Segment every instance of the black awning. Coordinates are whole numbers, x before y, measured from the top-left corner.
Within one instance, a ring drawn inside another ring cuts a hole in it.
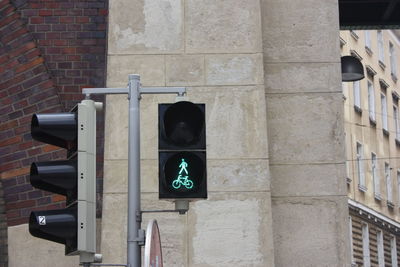
[[[339,5],[340,27],[342,30],[347,29],[400,29],[400,0],[339,0]]]

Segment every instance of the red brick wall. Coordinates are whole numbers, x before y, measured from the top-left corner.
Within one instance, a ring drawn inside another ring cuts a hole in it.
[[[5,204],[3,196],[2,180],[0,178],[0,267],[7,267],[8,263],[8,247],[7,228],[6,219]]]
[[[29,182],[29,167],[32,162],[60,159],[65,157],[65,152],[54,147],[33,141],[30,135],[30,122],[33,113],[54,112],[67,111],[82,99],[81,89],[85,87],[104,87],[107,5],[107,1],[87,1],[49,0],[45,1],[19,0],[14,1],[0,0],[0,178],[2,182],[6,207],[7,221],[9,226],[27,222],[30,211],[36,209],[58,208],[64,205],[62,197],[32,188]],[[98,191],[101,192],[102,163],[103,117],[99,115],[98,128]]]

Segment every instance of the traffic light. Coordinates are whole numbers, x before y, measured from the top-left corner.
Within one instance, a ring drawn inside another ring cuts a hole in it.
[[[181,101],[170,104],[159,104],[158,108],[159,138],[159,199],[202,199],[207,198],[206,152],[206,134],[205,111],[205,104],[195,104],[191,102]]]
[[[96,103],[91,100],[84,100],[68,113],[33,114],[31,124],[31,135],[35,140],[67,149],[67,160],[37,162],[31,163],[30,174],[30,182],[33,187],[66,196],[66,209],[35,211],[31,212],[29,222],[29,231],[33,236],[63,244],[65,245],[65,255],[80,255],[80,262],[93,262],[96,248],[96,109],[101,108],[101,103]]]

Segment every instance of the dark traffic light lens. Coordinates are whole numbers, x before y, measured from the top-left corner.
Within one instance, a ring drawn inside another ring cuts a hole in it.
[[[178,102],[170,106],[165,112],[164,118],[163,122],[166,136],[170,141],[177,145],[190,145],[194,143],[200,139],[204,125],[204,112],[196,105],[190,102],[182,101],[183,102]]]

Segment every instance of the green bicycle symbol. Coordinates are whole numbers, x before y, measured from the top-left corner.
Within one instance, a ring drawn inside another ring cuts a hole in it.
[[[178,174],[178,176],[172,183],[173,188],[178,189],[182,186],[183,186],[187,189],[191,189],[192,188],[194,184],[192,180],[189,179],[187,168],[188,166],[187,162],[183,159],[180,165],[178,166],[181,168]]]

